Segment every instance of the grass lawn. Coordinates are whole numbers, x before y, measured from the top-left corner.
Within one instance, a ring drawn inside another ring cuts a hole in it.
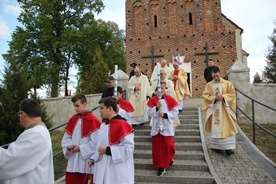
[[[264,131],[257,126],[254,127],[256,127],[255,132],[255,143],[256,147],[275,163],[276,163],[276,138],[275,138]],[[240,127],[250,140],[253,142],[253,127],[252,123],[246,122],[243,120],[238,123]],[[261,124],[262,126],[271,132],[275,134],[276,134],[276,124]]]
[[[67,160],[64,156],[63,153],[62,153],[54,157],[54,169],[55,181],[64,176],[65,175]],[[53,151],[54,154],[60,151],[61,149],[61,142],[64,132],[65,131],[63,131],[56,130],[51,132],[52,143]]]

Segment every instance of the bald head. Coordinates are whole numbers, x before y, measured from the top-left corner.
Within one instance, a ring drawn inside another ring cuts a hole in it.
[[[139,77],[141,73],[141,69],[138,67],[137,66],[134,70],[134,73],[136,77]]]
[[[166,66],[167,62],[165,59],[162,59],[160,62],[161,67],[164,68]]]

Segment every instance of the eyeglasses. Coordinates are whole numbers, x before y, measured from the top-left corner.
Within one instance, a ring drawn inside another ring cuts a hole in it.
[[[165,75],[167,73],[160,73],[160,75]]]
[[[18,114],[17,115],[19,116],[24,112],[20,111],[16,113]]]

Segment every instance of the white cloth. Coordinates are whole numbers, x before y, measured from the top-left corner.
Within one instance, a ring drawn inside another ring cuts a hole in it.
[[[148,79],[145,75],[142,74],[138,77],[135,76],[135,75],[131,77],[130,81],[129,79],[128,90],[130,91],[129,100],[129,101],[133,106],[135,110],[131,113],[132,123],[133,124],[139,124],[144,123],[148,121],[148,116],[146,112],[147,95],[148,97],[150,92],[150,87]],[[140,91],[135,91],[135,86],[139,86],[140,87]]]
[[[183,100],[181,100],[177,102],[179,103],[179,104],[177,108],[179,110],[183,110],[183,103],[184,105]]]
[[[235,149],[236,147],[236,141],[235,137],[236,137],[234,134],[233,136],[226,138],[212,138],[211,136],[210,141],[210,148],[214,149],[225,150]]]
[[[123,109],[119,107],[119,106],[118,104],[119,109],[118,114],[122,117],[126,119],[126,121],[130,124],[132,124],[131,117],[131,113],[126,111],[126,110]]]
[[[93,173],[93,166],[91,170],[88,164],[87,160],[92,156],[92,152],[93,150],[91,146],[91,138],[95,139],[96,135],[95,136],[95,132],[90,134],[90,136],[85,137],[81,138],[81,119],[78,119],[78,122],[77,122],[73,132],[72,136],[66,132],[65,132],[61,142],[63,152],[64,156],[68,159],[66,170],[68,172],[89,173]],[[66,155],[66,151],[67,147],[71,147],[73,145],[77,145],[80,147],[80,151],[72,154],[70,155]]]
[[[161,81],[166,83],[166,93],[168,94],[177,100],[176,94],[174,90],[174,85],[172,81],[168,79],[165,79]],[[155,92],[157,85],[157,81],[156,81],[152,83],[151,88],[151,93]],[[180,125],[180,121],[178,116],[176,116],[174,122],[174,126],[178,126]],[[181,105],[180,103],[178,106],[178,109],[180,109],[180,107],[182,111],[183,105],[183,100]],[[150,122],[150,126],[152,124],[153,118],[151,118]]]
[[[2,179],[2,183],[9,184],[54,184],[54,179],[53,158],[51,138],[49,132],[46,127],[42,125],[38,125],[34,127],[26,130],[20,134],[16,141],[9,145],[8,149],[4,149],[0,147],[0,182]]]
[[[149,117],[153,117],[152,120],[152,126],[150,134],[151,136],[155,136],[156,135],[160,132],[161,135],[166,136],[174,136],[175,132],[174,125],[174,120],[176,116],[177,116],[179,112],[177,108],[178,107],[173,108],[170,112],[164,99],[160,99],[162,100],[159,100],[162,105],[161,110],[163,113],[167,113],[168,117],[168,119],[166,118],[161,118],[162,120],[162,122],[165,127],[161,132],[158,127],[159,121],[158,111],[156,111],[156,106],[155,106],[151,108],[148,105],[147,108],[147,112]]]
[[[150,83],[152,84],[158,80],[157,73],[157,67],[155,66],[151,76]],[[166,78],[168,78],[170,73],[172,70],[171,68],[166,65],[167,66],[163,67],[160,65],[160,70],[163,69],[164,70],[166,74]]]
[[[94,180],[95,184],[134,184],[134,160],[133,156],[134,148],[134,134],[132,133],[128,135],[121,139],[119,144],[113,145],[111,147],[109,141],[109,125],[102,123],[100,129],[96,133],[98,134],[97,139],[92,140],[94,151],[94,153],[91,159],[95,160],[94,167]],[[103,154],[101,159],[97,162],[98,158],[100,158],[98,151],[97,151],[100,146],[109,146],[110,147],[112,156]]]

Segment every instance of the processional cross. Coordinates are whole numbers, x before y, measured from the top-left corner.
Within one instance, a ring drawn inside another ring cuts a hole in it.
[[[208,52],[208,44],[206,41],[205,46],[205,52],[203,53],[198,53],[194,54],[197,56],[198,55],[205,55],[206,56],[205,61],[208,68],[208,66],[209,55],[215,55],[219,53],[220,52]]]
[[[157,58],[164,57],[164,55],[154,55],[154,47],[152,44],[151,49],[151,55],[149,56],[142,56],[142,58],[151,58],[152,72],[154,69],[154,58]]]

